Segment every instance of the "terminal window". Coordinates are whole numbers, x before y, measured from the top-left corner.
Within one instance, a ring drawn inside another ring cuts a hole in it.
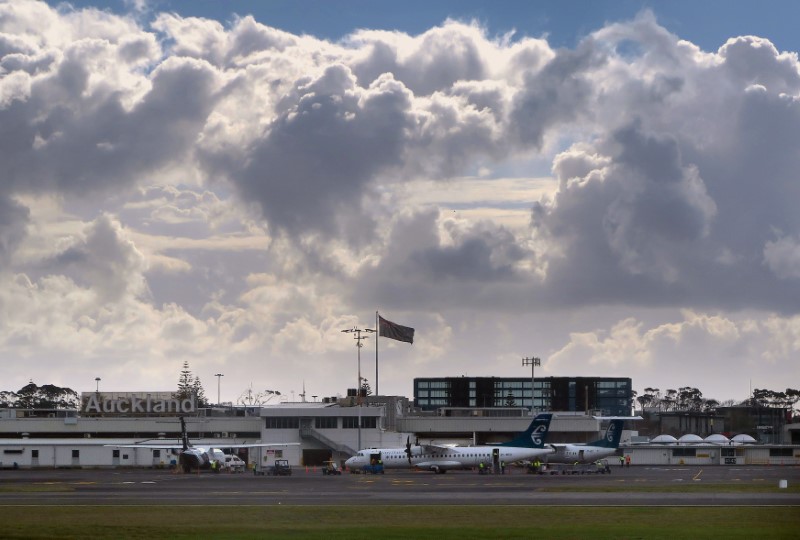
[[[336,417],[315,417],[315,427],[318,429],[333,429],[337,428],[338,418]]]
[[[269,417],[265,419],[265,429],[299,429],[299,418],[295,417]]]

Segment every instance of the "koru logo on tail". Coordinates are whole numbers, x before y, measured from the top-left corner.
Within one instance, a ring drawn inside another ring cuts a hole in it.
[[[615,424],[612,423],[607,429],[606,438],[609,443],[612,443],[614,439]]]
[[[543,425],[538,425],[531,434],[531,439],[534,445],[539,446],[543,444],[542,437],[546,434],[547,430],[547,426]]]

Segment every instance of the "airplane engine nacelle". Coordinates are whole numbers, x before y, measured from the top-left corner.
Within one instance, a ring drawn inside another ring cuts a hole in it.
[[[183,451],[180,455],[180,463],[185,472],[188,472],[193,469],[199,469],[208,465],[209,462],[206,454],[199,452],[190,450]]]

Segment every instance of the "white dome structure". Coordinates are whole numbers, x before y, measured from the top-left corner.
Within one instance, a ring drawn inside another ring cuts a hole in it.
[[[755,444],[757,441],[751,436],[747,434],[738,434],[731,439],[732,442],[738,444]]]
[[[665,434],[663,434],[654,438],[649,442],[659,444],[675,444],[679,441],[673,436]]]
[[[688,434],[681,436],[678,440],[678,444],[695,444],[702,443],[703,439],[699,436],[695,434]]]
[[[707,443],[715,444],[720,445],[729,445],[731,441],[727,437],[721,434],[713,434],[708,436],[703,440]]]

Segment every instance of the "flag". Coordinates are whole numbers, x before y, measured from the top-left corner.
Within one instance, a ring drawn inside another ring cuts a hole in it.
[[[400,325],[387,320],[379,316],[379,334],[380,336],[404,342],[413,343],[415,329],[413,328]]]

